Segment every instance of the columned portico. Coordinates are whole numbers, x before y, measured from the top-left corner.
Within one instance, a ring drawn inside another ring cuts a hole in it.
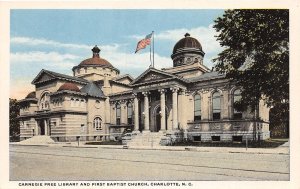
[[[142,93],[144,96],[144,120],[145,118],[144,124],[144,128],[143,132],[150,132],[149,127],[149,103],[148,94],[149,96],[150,92],[144,92]]]
[[[173,111],[172,117],[173,121],[172,122],[172,130],[177,130],[178,128],[178,109],[177,105],[179,104],[177,104],[178,98],[178,92],[179,88],[177,87],[173,87],[172,89],[171,87],[172,93],[172,113]]]
[[[160,99],[161,113],[160,111],[161,119],[161,130],[159,131],[165,131],[167,129],[166,126],[166,118],[165,103],[165,94],[166,90],[165,89],[161,89],[160,91],[159,89],[160,95]]]

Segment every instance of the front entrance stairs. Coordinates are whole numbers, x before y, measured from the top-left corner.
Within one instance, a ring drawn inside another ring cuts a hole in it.
[[[164,139],[165,135],[163,132],[147,132],[145,133],[141,133],[131,134],[131,139],[126,141],[124,145],[128,146],[129,147],[142,146],[147,147],[160,146],[160,143],[163,137]]]
[[[38,136],[34,136],[28,139],[24,140],[20,142],[19,143],[19,144],[32,145],[40,145],[53,143],[56,142],[52,139],[51,138],[50,136],[44,135],[36,135]]]

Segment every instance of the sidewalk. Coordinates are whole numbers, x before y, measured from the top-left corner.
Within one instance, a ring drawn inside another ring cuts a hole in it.
[[[183,146],[152,146],[154,147],[146,146],[131,146],[127,148],[129,149],[140,150],[157,150],[178,151],[192,151],[203,152],[224,153],[242,153],[263,154],[276,154],[289,155],[289,147],[266,148],[247,148],[249,149],[244,148],[240,148],[220,147],[203,147]],[[124,148],[123,146],[107,145],[99,145],[98,148],[122,149]],[[91,145],[87,145],[85,146],[89,146]]]
[[[249,149],[244,148],[222,147],[206,147],[184,146],[152,146],[154,147],[148,146],[134,146],[112,145],[85,145],[84,142],[79,142],[81,143],[75,142],[61,143],[55,142],[57,143],[39,144],[27,144],[11,143],[9,144],[16,145],[20,145],[39,146],[60,147],[82,148],[94,148],[113,149],[146,150],[157,150],[178,151],[192,151],[196,152],[227,153],[239,153],[260,154],[276,154],[289,155],[289,142],[286,143],[276,148],[247,148]]]

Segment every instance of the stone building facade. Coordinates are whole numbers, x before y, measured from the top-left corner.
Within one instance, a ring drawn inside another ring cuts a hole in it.
[[[136,145],[150,138],[159,144],[166,144],[185,139],[195,141],[235,141],[265,139],[269,138],[269,109],[265,106],[263,101],[260,101],[256,119],[250,111],[240,112],[234,109],[233,103],[241,98],[240,94],[242,89],[235,86],[233,81],[227,80],[225,76],[209,70],[203,63],[204,52],[198,40],[187,34],[175,44],[171,57],[173,61],[173,66],[159,70],[153,67],[146,70],[135,79],[128,74],[120,75],[120,71],[109,62],[100,56],[100,49],[96,46],[92,49],[93,57],[82,61],[78,66],[73,67],[73,76],[61,74],[47,70],[41,70],[32,82],[36,89],[19,102],[21,106],[20,117],[21,140],[27,139],[37,135],[46,135],[57,141],[74,141],[79,139],[88,141],[101,140],[118,140],[128,132],[123,139],[128,144]]]

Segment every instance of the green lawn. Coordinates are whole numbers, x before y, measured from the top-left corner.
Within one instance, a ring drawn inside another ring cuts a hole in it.
[[[122,141],[95,141],[93,142],[86,142],[86,145],[122,145]]]
[[[180,143],[174,144],[174,146],[186,146],[211,147],[236,147],[245,148],[246,146],[246,142],[182,142]],[[248,141],[248,148],[275,148],[283,144],[289,140],[287,139],[270,139],[263,141],[259,142],[255,141],[256,142]]]

